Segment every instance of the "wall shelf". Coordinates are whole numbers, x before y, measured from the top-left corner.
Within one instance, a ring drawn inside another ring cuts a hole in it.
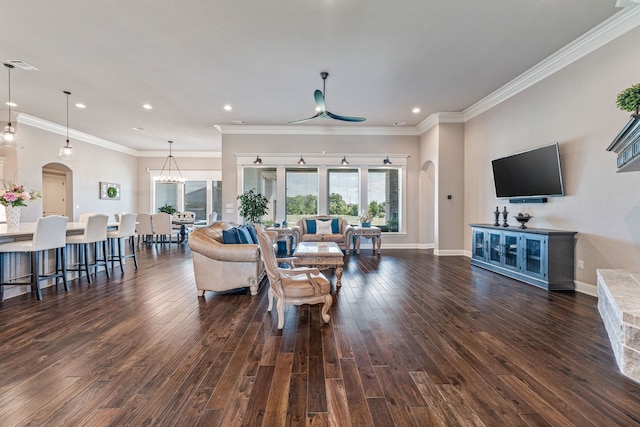
[[[640,115],[632,115],[627,123],[607,148],[607,151],[613,151],[618,154],[617,159],[617,171],[621,172],[640,171]]]

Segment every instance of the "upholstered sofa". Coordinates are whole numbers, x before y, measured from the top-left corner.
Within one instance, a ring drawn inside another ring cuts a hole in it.
[[[205,291],[223,291],[245,287],[249,287],[251,295],[257,295],[259,285],[265,275],[265,270],[261,258],[258,244],[243,243],[245,244],[229,243],[225,244],[223,238],[223,231],[233,229],[237,224],[223,222],[217,222],[209,226],[197,228],[190,234],[188,245],[192,252],[195,280],[199,295],[203,296]]]
[[[346,253],[348,253],[352,236],[354,232],[354,228],[343,218],[334,217],[321,215],[300,219],[293,228],[293,232],[297,242],[335,242]]]

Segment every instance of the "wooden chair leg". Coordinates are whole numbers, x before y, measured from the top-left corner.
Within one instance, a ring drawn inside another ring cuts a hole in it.
[[[136,251],[135,245],[134,245],[130,248],[132,248],[132,252],[134,261],[134,264],[137,271],[138,268],[138,263]]]
[[[70,291],[67,279],[66,260],[66,246],[64,246],[60,248],[59,249],[61,253],[61,266],[63,282],[65,289],[68,293],[69,289]]]
[[[4,280],[4,253],[0,253],[0,301],[4,300],[3,299],[4,289],[4,284],[3,286]]]
[[[89,255],[88,244],[82,244],[83,256],[84,260],[84,264],[83,264],[85,271],[89,284],[93,283],[92,282],[91,274],[89,266],[90,265],[89,258],[90,260]],[[81,272],[80,274],[80,279],[81,277]]]
[[[38,300],[42,300],[42,295],[40,286],[39,269],[39,251],[33,251],[32,254],[32,289],[36,292]]]
[[[108,267],[107,254],[108,254],[107,249],[107,240],[105,239],[102,243],[102,249],[103,255],[102,260],[104,263],[105,271],[108,279],[109,277],[110,279],[110,271]],[[98,265],[96,265],[96,272],[97,274]],[[96,264],[98,264],[98,259],[96,258]],[[96,253],[96,257],[97,257],[97,251]]]

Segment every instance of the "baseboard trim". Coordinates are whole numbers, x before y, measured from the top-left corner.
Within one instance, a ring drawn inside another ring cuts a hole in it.
[[[462,250],[438,250],[434,249],[434,255],[441,256],[464,256],[466,251]]]
[[[598,295],[597,290],[597,285],[595,285],[583,282],[578,281],[574,281],[575,285],[575,291],[595,297],[599,296]]]

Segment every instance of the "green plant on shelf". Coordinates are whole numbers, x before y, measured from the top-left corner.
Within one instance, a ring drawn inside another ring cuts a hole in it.
[[[640,83],[623,90],[617,95],[616,104],[619,109],[626,111],[633,112],[635,117],[639,115],[640,105]]]

